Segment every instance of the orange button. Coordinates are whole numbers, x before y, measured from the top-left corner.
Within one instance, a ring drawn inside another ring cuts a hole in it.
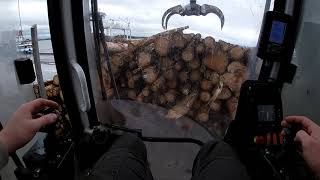
[[[284,142],[284,135],[281,133],[279,133],[280,141],[281,146]]]
[[[268,133],[267,136],[267,146],[270,146],[272,142],[272,138],[271,133]]]
[[[277,145],[278,144],[277,139],[277,134],[275,133],[273,133],[273,145]]]

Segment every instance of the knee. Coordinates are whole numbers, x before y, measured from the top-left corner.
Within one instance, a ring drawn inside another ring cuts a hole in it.
[[[130,153],[136,156],[140,159],[142,159],[145,161],[147,161],[147,152],[146,147],[142,140],[136,135],[132,133],[129,133],[125,134],[120,137],[115,141],[110,150],[116,150],[120,149],[128,151],[128,153]]]

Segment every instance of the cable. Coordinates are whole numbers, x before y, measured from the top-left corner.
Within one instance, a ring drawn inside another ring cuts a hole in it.
[[[281,176],[277,171],[276,169],[271,162],[266,156],[267,155],[263,155],[263,157],[268,164],[271,168],[275,176],[275,178],[278,178],[276,179],[281,180]]]

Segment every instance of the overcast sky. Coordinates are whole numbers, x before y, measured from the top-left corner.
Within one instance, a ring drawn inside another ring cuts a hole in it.
[[[210,35],[217,39],[221,39],[233,43],[249,46],[255,46],[259,35],[265,2],[265,0],[198,0],[198,4],[210,4],[219,7],[223,12],[225,16],[225,26],[221,32],[219,18],[213,14],[208,15],[205,17],[201,16],[197,17],[183,17],[176,15],[171,17],[169,23],[169,29],[189,25],[190,27],[189,32],[199,32],[204,36]],[[107,18],[117,19],[121,18],[124,19],[128,18],[130,21],[133,35],[140,36],[148,36],[163,31],[161,24],[161,19],[164,12],[169,8],[180,4],[185,5],[189,3],[189,0],[99,0],[99,10],[104,12],[107,14]],[[48,29],[47,7],[46,0],[21,0],[21,9],[22,23],[26,29],[33,24],[37,23],[40,29]],[[0,0],[0,14],[1,22],[6,22],[9,24],[17,20],[17,0]]]

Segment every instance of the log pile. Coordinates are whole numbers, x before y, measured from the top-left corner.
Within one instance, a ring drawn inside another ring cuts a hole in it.
[[[102,60],[104,86],[109,98],[115,98],[115,87],[112,85],[109,71],[112,71],[117,87],[121,99],[129,99],[141,102],[155,104],[169,109],[167,117],[172,119],[176,119],[182,116],[187,116],[201,123],[210,129],[216,132],[222,128],[226,128],[230,119],[234,119],[239,96],[242,83],[246,80],[247,74],[247,66],[250,49],[221,41],[217,42],[211,37],[202,38],[200,34],[184,34],[182,31],[188,27],[167,31],[138,41],[124,42],[128,45],[121,45],[122,42],[112,42],[119,45],[112,45],[111,41],[106,44],[108,44],[111,56],[110,61],[112,70],[109,70],[106,62]],[[127,47],[116,50],[111,50],[115,47]],[[224,120],[218,119],[214,117],[225,117]]]

